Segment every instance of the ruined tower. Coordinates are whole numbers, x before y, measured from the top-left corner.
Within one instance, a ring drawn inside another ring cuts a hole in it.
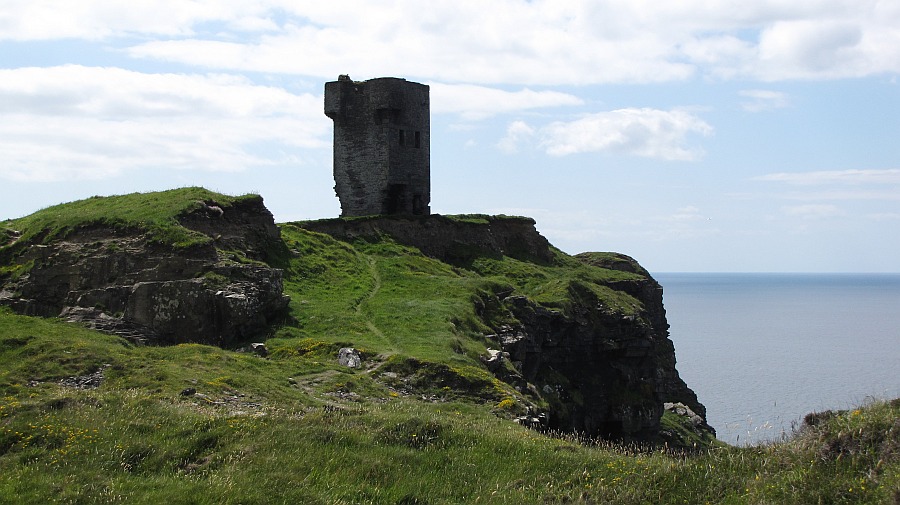
[[[324,113],[334,121],[334,145],[333,149],[335,190],[340,201],[343,216],[387,214],[427,215],[430,211],[430,129],[429,86],[397,78],[380,78],[359,82],[352,81],[347,75],[341,75],[338,80],[325,83]]]

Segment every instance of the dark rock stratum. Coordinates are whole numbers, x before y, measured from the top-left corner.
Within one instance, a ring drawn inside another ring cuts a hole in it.
[[[97,225],[73,230],[63,237],[46,243],[22,244],[15,262],[33,265],[24,275],[0,284],[0,302],[23,314],[47,317],[60,317],[141,342],[164,344],[188,341],[226,346],[262,333],[285,309],[288,301],[283,293],[282,272],[263,263],[268,251],[280,243],[280,234],[271,214],[259,198],[236,202],[224,210],[214,202],[205,202],[178,218],[182,226],[209,236],[209,242],[175,250],[170,246],[156,243],[142,230]]]

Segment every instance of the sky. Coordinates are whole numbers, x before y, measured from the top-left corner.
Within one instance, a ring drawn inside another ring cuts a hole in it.
[[[0,220],[20,217],[50,205],[90,197],[198,186],[233,195],[259,193],[278,222],[335,217],[341,212],[332,177],[332,123],[323,113],[323,84],[347,73],[355,80],[392,76],[428,84],[431,91],[431,209],[440,214],[479,213],[531,216],[549,241],[566,252],[615,251],[632,256],[652,272],[900,272],[900,0],[491,0],[258,0],[252,1],[204,0],[104,1],[0,0]]]

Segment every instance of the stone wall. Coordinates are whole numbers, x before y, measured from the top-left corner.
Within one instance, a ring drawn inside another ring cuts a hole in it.
[[[429,215],[430,209],[430,126],[429,86],[396,78],[381,78],[358,82],[342,75],[338,80],[325,84],[325,114],[334,121],[334,144],[333,148],[335,189],[340,201],[343,216],[356,216],[394,214]]]
[[[330,235],[340,240],[352,241],[358,238],[376,240],[383,234],[392,237],[400,243],[418,248],[423,254],[457,266],[465,266],[474,259],[481,256],[496,257],[507,256],[524,261],[547,264],[553,261],[554,255],[549,242],[535,228],[535,220],[525,217],[476,216],[470,219],[432,215],[425,217],[394,216],[390,217],[371,217],[363,219],[331,219],[293,223],[305,229]]]

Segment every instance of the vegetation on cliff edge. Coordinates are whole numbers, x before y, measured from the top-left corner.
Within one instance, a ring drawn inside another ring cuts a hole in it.
[[[37,239],[44,242],[64,236],[75,230],[97,226],[123,230],[139,230],[147,234],[152,241],[177,247],[185,247],[199,243],[205,243],[210,239],[203,234],[187,229],[179,224],[178,217],[188,213],[207,203],[226,208],[240,200],[260,199],[259,195],[247,195],[240,197],[231,197],[197,187],[188,187],[169,191],[149,193],[136,193],[111,197],[98,196],[74,202],[48,207],[28,216],[4,222],[4,234],[18,233],[17,241],[26,243]],[[0,249],[7,243],[0,234]]]

